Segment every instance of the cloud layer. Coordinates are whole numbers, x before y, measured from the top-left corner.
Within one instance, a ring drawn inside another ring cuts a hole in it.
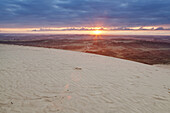
[[[107,26],[105,27],[119,26],[124,27],[129,26],[152,26],[166,24],[170,24],[170,0],[0,0],[0,27],[55,27],[78,26],[76,27],[83,26]]]

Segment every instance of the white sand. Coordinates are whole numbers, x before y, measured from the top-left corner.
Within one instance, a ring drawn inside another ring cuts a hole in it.
[[[97,55],[61,50],[44,48],[28,47],[9,45],[0,45],[0,113],[48,113],[52,112],[59,113],[170,113],[170,70],[157,67],[120,59]]]
[[[162,68],[169,69],[170,71],[170,64],[158,64],[154,65],[154,66]]]

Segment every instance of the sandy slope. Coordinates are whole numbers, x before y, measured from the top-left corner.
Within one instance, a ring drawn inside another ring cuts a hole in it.
[[[59,112],[60,113],[168,113],[170,110],[170,70],[138,63],[115,58],[90,54],[68,51],[43,48],[27,47],[8,45],[0,45],[0,113],[41,113]]]
[[[162,68],[169,69],[170,71],[170,64],[158,64],[154,65],[154,66]]]

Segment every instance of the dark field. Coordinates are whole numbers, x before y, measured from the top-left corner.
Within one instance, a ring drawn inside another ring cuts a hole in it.
[[[128,36],[104,35],[100,36],[84,35],[38,35],[12,34],[0,34],[0,43],[7,44],[11,44],[29,46],[52,48],[68,50],[78,51],[97,54],[125,59],[126,59],[143,63],[150,64],[170,64],[170,36]]]

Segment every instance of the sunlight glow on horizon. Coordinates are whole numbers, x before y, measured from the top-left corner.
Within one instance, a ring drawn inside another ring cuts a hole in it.
[[[109,28],[103,27],[62,27],[54,28],[50,27],[48,27],[43,28],[0,28],[0,33],[14,33],[23,34],[21,33],[30,34],[81,34],[98,35],[165,35],[170,36],[170,30],[137,30],[141,27],[131,27],[131,29],[133,28],[134,30],[112,30],[112,28],[108,27]],[[151,29],[152,27],[157,28],[157,26],[145,26],[144,29]],[[114,28],[116,28],[115,26]]]
[[[91,33],[97,35],[103,34],[102,33],[102,31],[98,30],[96,30]]]
[[[98,27],[88,27],[84,26],[80,27],[40,27],[24,28],[0,28],[0,32],[6,31],[8,32],[12,31],[11,32],[19,31],[17,32],[22,31],[20,32],[25,31],[75,31],[73,30],[78,31],[96,31],[94,30],[105,31],[120,30],[128,30],[126,29],[133,30],[143,30],[141,29],[148,30],[154,30],[160,27],[162,27],[166,29],[170,29],[170,25],[166,26],[160,25],[162,26],[146,26],[130,27],[115,27],[117,26],[113,27],[115,26],[111,27],[102,27],[104,26]]]

